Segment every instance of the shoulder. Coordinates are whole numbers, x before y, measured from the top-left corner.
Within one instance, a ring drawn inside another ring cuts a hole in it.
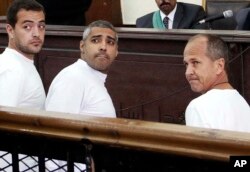
[[[142,21],[150,19],[152,19],[154,12],[150,13],[149,13],[140,17],[136,19],[136,22]]]
[[[76,62],[68,66],[63,69],[58,73],[53,81],[55,84],[55,82],[60,83],[64,83],[77,85],[78,84],[82,84],[86,82],[91,78],[91,74],[86,67],[79,63],[82,63],[78,61],[76,61]]]
[[[81,73],[78,67],[77,66],[76,62],[62,69],[57,75],[57,77],[61,77],[68,78],[74,77],[73,78],[81,75]]]
[[[136,19],[139,20],[140,20],[148,18],[152,18],[152,17],[154,13],[155,12],[151,12],[151,13],[146,14]]]
[[[186,3],[178,2],[178,4],[177,8],[181,8],[185,13],[190,13],[188,14],[192,13],[190,14],[195,13],[202,12],[206,13],[205,12],[202,6],[199,5]]]
[[[147,22],[151,21],[152,23],[152,19],[154,12],[150,12],[152,13],[149,13],[140,17],[136,19],[136,26],[144,25],[145,23],[146,22]]]
[[[211,91],[210,91],[206,93],[201,95],[198,97],[192,100],[189,104],[189,106],[194,107],[201,107],[205,104],[208,104],[209,102],[215,100],[213,99],[219,95],[215,94]]]
[[[7,72],[11,72],[19,74],[23,73],[24,69],[24,68],[20,61],[16,58],[11,58],[11,57],[4,54],[1,54],[0,57],[0,73]]]
[[[197,9],[204,8],[202,6],[195,4],[186,3],[182,2],[178,2],[178,4],[177,2],[178,6],[185,7],[183,8],[190,9]]]

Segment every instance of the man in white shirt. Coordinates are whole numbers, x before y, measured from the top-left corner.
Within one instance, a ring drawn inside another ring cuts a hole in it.
[[[44,42],[45,30],[45,15],[43,6],[33,0],[14,0],[12,3],[7,12],[7,20],[6,29],[9,39],[8,46],[0,56],[0,105],[5,106],[18,107],[36,109],[44,109],[45,93],[41,79],[33,63],[34,57],[41,49]],[[32,158],[28,157],[19,162],[19,170],[22,171],[27,170],[27,166],[22,163],[26,163],[30,167],[34,166],[34,169],[38,169],[38,165]],[[7,163],[2,160],[0,164],[0,169],[4,169]],[[11,163],[12,161],[10,156],[5,155],[4,159]],[[13,171],[11,167],[3,171]],[[0,151],[0,154],[5,154],[5,152]],[[20,154],[18,156],[20,159]]]
[[[202,95],[191,101],[187,108],[185,113],[186,125],[190,126],[238,131],[245,132],[250,132],[250,107],[243,97],[239,94],[237,90],[232,87],[229,82],[227,73],[228,67],[229,50],[225,42],[217,36],[213,35],[204,35],[200,34],[193,37],[188,41],[184,51],[184,63],[186,66],[186,77],[193,91],[201,93]]]
[[[92,23],[86,28],[83,34],[83,38],[80,44],[81,57],[78,61],[62,70],[54,79],[49,89],[45,105],[46,110],[80,114],[107,117],[116,117],[115,109],[105,86],[105,82],[108,70],[110,66],[118,54],[118,38],[117,33],[110,22],[100,20]]]
[[[40,77],[33,63],[34,55],[40,51],[44,42],[45,30],[45,15],[43,7],[35,1],[31,0],[15,0],[11,5],[7,13],[7,19],[6,30],[8,34],[9,40],[8,46],[5,50],[0,56],[0,105],[6,106],[19,107],[23,107],[37,109],[44,109],[45,93],[44,88]]]

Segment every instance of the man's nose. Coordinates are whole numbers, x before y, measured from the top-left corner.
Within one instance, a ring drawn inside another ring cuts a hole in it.
[[[40,33],[39,27],[37,26],[35,27],[33,27],[32,34],[33,37],[39,37]]]
[[[186,69],[185,74],[187,76],[193,74],[193,67],[190,65],[186,65]]]
[[[106,41],[102,41],[100,47],[101,50],[106,50],[107,49],[107,45]]]

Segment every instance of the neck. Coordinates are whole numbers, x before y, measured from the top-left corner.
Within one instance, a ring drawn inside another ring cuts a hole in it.
[[[214,85],[213,88],[214,89],[232,89],[232,87],[228,81],[223,81],[225,82],[220,82]]]
[[[213,83],[214,84],[211,84],[210,88],[213,89],[213,88],[220,89],[229,89],[231,88],[232,90],[232,87],[228,81],[228,78],[226,73],[225,72],[224,70],[217,78]]]

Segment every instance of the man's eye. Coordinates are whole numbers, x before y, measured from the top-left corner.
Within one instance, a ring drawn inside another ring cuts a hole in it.
[[[199,62],[197,61],[193,61],[194,66],[195,65],[199,64]]]
[[[39,25],[40,30],[41,29],[45,29],[45,25]]]
[[[31,26],[27,25],[26,26],[25,24],[24,29],[29,30],[31,29]]]
[[[97,40],[99,39],[92,39],[91,42],[96,43],[100,42]]]
[[[107,42],[109,45],[114,45],[116,43],[112,40],[111,40]]]

